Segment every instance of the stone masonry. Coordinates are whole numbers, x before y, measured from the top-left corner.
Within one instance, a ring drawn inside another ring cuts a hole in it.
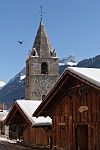
[[[44,27],[42,22],[41,20],[40,24],[32,49],[29,53],[26,60],[26,75],[25,92],[25,99],[28,100],[42,100],[47,94],[51,89],[57,80],[58,78],[58,59],[56,56],[56,51],[52,49],[50,44]]]

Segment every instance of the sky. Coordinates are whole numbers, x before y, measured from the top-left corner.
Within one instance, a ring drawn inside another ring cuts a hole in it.
[[[57,57],[61,58],[62,57],[66,57],[70,55],[70,54],[74,55],[77,59],[77,61],[83,60],[83,59],[95,57],[95,56],[100,54],[100,0],[0,0],[0,79],[7,83],[11,79],[25,67],[25,62],[28,51],[32,49],[34,41],[40,22],[40,7],[42,4],[43,10],[43,23],[45,27],[48,37],[52,47],[52,49],[56,49]],[[23,45],[19,45],[17,41],[23,41]]]

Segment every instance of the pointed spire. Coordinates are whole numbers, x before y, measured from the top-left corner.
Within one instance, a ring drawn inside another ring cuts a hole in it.
[[[42,57],[46,58],[51,56],[52,49],[47,35],[43,24],[42,20],[41,18],[40,24],[38,29],[37,34],[35,38],[34,45],[33,43],[33,48],[31,49],[35,48],[37,52],[38,56],[44,58]]]

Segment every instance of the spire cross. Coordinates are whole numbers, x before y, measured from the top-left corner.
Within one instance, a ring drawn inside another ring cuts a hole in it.
[[[40,7],[41,10],[40,10],[41,22],[42,20],[43,12],[42,5]]]
[[[43,13],[43,5],[41,4],[39,14],[40,14],[41,20],[42,21],[44,11]],[[41,1],[42,4],[42,1],[42,0]]]

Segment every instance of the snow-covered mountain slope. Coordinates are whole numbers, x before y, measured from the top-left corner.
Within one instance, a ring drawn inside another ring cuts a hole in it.
[[[20,72],[11,79],[6,85],[7,85],[13,82],[17,79],[18,79],[18,83],[19,82],[25,78],[26,70],[24,67]]]
[[[0,90],[7,84],[1,80],[0,81]]]
[[[17,99],[21,99],[25,97],[25,75],[26,69],[24,68],[20,71],[22,72],[20,72],[11,79],[0,91],[0,104],[5,103],[8,107],[9,109],[12,105],[14,100],[15,101]]]
[[[59,59],[59,66],[64,65],[72,66],[76,66],[77,64],[77,60],[75,56],[71,55],[67,56],[69,57],[64,57]]]

